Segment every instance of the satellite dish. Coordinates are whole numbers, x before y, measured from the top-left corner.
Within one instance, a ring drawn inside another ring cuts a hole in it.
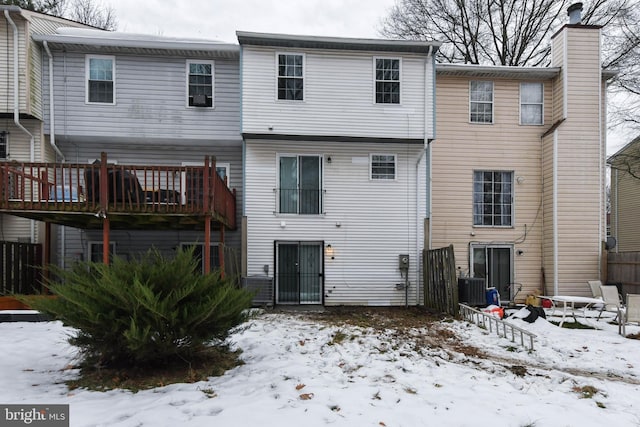
[[[605,243],[605,247],[607,250],[611,250],[615,248],[617,244],[617,242],[616,238],[612,236],[608,236]]]

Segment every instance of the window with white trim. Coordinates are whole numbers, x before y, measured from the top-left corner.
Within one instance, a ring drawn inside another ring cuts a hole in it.
[[[469,105],[470,113],[469,119],[471,123],[493,123],[493,92],[494,86],[492,81],[471,81],[469,94],[470,106]]]
[[[304,56],[301,54],[282,54],[277,54],[277,99],[282,100],[289,100],[302,101],[304,98]]]
[[[394,58],[375,58],[375,99],[377,104],[400,104],[400,79],[401,69],[400,59]]]
[[[1,159],[5,159],[8,157],[9,153],[9,132],[5,131],[0,131],[0,157]]]
[[[103,263],[103,242],[99,241],[88,241],[88,257],[89,261],[99,263]],[[109,257],[111,261],[113,258],[116,254],[116,246],[115,242],[109,242],[109,246],[110,252]]]
[[[86,103],[115,104],[115,56],[91,55],[86,55]]]
[[[543,84],[538,82],[524,82],[520,84],[520,124],[525,125],[543,125]]]
[[[375,180],[396,180],[396,158],[395,154],[370,154],[370,179]]]
[[[203,61],[189,60],[187,63],[187,73],[188,77],[187,86],[187,96],[188,106],[193,107],[206,107],[213,108],[214,67],[214,61]]]
[[[513,223],[513,172],[509,171],[474,171],[473,180],[473,226],[511,227]]]
[[[280,155],[278,159],[279,163],[279,178],[278,195],[279,213],[294,214],[316,215],[322,213],[322,156],[312,155]]]

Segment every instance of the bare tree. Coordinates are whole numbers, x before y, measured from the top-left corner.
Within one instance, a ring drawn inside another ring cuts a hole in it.
[[[608,162],[611,168],[628,173],[633,178],[640,180],[640,137],[634,140],[618,152],[609,158]]]
[[[563,24],[567,23],[566,9],[573,2],[568,0],[398,0],[387,17],[383,19],[380,34],[386,37],[405,39],[438,40],[444,43],[438,54],[438,59],[443,62],[521,66],[548,65],[550,54],[550,36]],[[603,25],[603,67],[619,72],[613,81],[612,90],[626,99],[611,106],[612,124],[634,125],[640,131],[640,0],[593,0],[584,6],[582,24]]]
[[[118,25],[115,10],[111,7],[98,0],[70,0],[62,12],[62,16],[72,20],[96,27],[102,29],[112,31],[116,30]]]
[[[99,0],[0,0],[0,4],[7,5],[15,5],[25,9],[61,17],[69,19],[98,28],[112,31],[117,29],[117,20],[114,9],[110,6],[106,5]]]

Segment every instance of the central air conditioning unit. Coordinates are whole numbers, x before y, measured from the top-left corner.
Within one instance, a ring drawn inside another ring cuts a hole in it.
[[[194,95],[193,98],[193,106],[196,106],[203,107],[207,106],[207,96],[205,95]]]
[[[255,293],[253,300],[253,306],[268,305],[272,305],[274,300],[274,293],[273,278],[268,276],[251,276],[242,278],[242,288]]]
[[[470,306],[486,306],[486,287],[484,278],[458,278],[459,303],[464,303]]]

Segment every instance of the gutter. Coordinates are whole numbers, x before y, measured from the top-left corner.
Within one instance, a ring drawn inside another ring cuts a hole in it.
[[[54,99],[54,86],[53,63],[53,56],[49,48],[47,41],[43,41],[43,45],[48,56],[49,66],[49,106],[50,112],[49,110],[50,130],[50,144],[57,154],[58,154],[64,163],[66,161],[65,156],[57,146],[55,142],[55,122]]]

